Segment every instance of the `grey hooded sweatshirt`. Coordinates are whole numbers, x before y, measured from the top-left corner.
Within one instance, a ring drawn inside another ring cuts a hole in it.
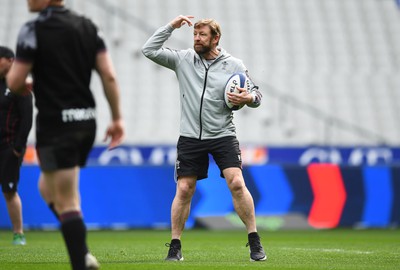
[[[174,28],[168,24],[158,29],[147,41],[142,48],[143,54],[154,62],[170,69],[175,72],[179,82],[181,111],[180,126],[180,135],[186,137],[200,139],[214,139],[229,136],[236,136],[235,127],[233,121],[233,112],[226,105],[224,100],[225,84],[232,74],[238,72],[247,72],[246,68],[240,59],[235,58],[229,54],[222,48],[218,48],[220,52],[217,58],[210,64],[203,58],[198,55],[193,49],[179,50],[175,50],[163,47],[164,42],[170,37]],[[262,96],[257,87],[251,82],[251,93],[254,102],[248,105],[250,107],[259,107]]]

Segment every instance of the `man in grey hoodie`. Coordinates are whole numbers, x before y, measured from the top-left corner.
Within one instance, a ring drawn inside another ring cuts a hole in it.
[[[173,261],[179,261],[183,260],[181,249],[181,236],[190,211],[191,201],[195,191],[197,180],[208,178],[209,154],[213,156],[231,192],[235,210],[245,225],[248,233],[248,244],[250,248],[250,261],[263,261],[267,258],[257,232],[253,199],[245,184],[242,172],[241,154],[233,121],[233,112],[225,105],[225,84],[232,74],[242,72],[247,74],[247,70],[242,61],[230,55],[223,49],[218,46],[221,35],[220,25],[214,19],[202,19],[194,24],[194,49],[178,50],[169,49],[162,46],[175,30],[186,24],[191,27],[193,16],[185,16],[179,15],[168,24],[158,29],[143,46],[142,51],[145,56],[157,63],[174,71],[179,81],[181,109],[180,135],[177,147],[177,158],[175,168],[177,187],[171,210],[172,236],[171,243],[167,243],[169,250],[166,260]],[[262,96],[257,87],[250,79],[250,91],[244,88],[238,88],[239,93],[228,93],[228,99],[233,105],[240,106],[246,105],[254,108],[259,106]]]

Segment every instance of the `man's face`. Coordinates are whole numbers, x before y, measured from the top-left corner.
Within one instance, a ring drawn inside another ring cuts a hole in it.
[[[49,5],[50,1],[51,0],[27,0],[28,4],[29,11],[32,12],[39,12],[44,9]]]
[[[194,29],[194,49],[199,55],[205,54],[209,52],[217,46],[218,38],[220,37],[212,37],[210,28],[206,25],[202,26],[198,26],[198,27]]]
[[[4,78],[10,69],[13,62],[13,58],[7,58],[1,57],[0,60],[0,78]]]

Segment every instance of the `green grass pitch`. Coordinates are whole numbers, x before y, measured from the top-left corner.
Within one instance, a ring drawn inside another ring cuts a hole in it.
[[[334,230],[272,231],[261,231],[262,242],[267,252],[268,260],[264,262],[249,262],[249,251],[246,247],[247,237],[244,231],[222,231],[186,230],[182,238],[184,262],[164,262],[168,249],[164,245],[170,239],[170,232],[166,230],[93,231],[88,232],[88,242],[91,250],[101,263],[101,269],[239,269],[360,269],[364,270],[395,269],[400,269],[400,230],[362,230],[336,229]],[[10,269],[23,270],[49,269],[53,270],[70,269],[63,241],[59,232],[30,231],[26,232],[28,244],[24,246],[13,246],[11,242],[12,234],[8,231],[0,231],[0,270],[6,270]]]

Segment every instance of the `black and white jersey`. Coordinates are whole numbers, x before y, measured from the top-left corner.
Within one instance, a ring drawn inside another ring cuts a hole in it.
[[[91,75],[96,61],[96,55],[107,50],[104,41],[97,28],[92,21],[64,7],[56,7],[52,6],[40,12],[37,18],[24,24],[19,33],[16,52],[16,60],[33,64],[32,71],[34,86],[35,103],[38,110],[37,121],[37,130],[43,131],[75,126],[88,121],[95,121],[95,101],[90,88]]]

